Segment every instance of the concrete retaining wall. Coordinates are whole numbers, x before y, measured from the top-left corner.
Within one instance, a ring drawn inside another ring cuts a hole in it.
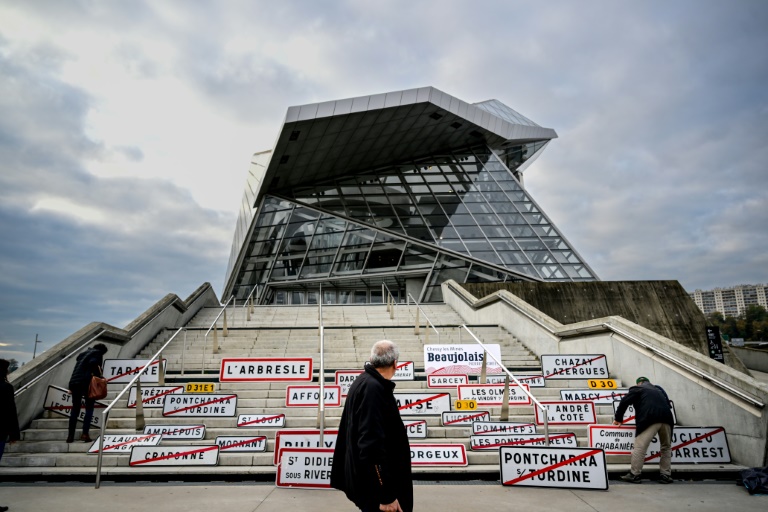
[[[761,372],[768,373],[768,351],[744,347],[739,347],[729,346],[730,350],[734,352],[745,365],[748,368],[752,370],[756,370]]]
[[[564,325],[541,312],[505,289],[478,300],[452,280],[443,284],[443,296],[446,303],[452,306],[467,323],[488,324],[500,324],[537,355],[548,354],[606,354],[611,377],[631,384],[638,376],[643,375],[665,388],[674,402],[679,424],[691,426],[725,426],[733,462],[751,466],[765,466],[768,462],[768,444],[765,439],[768,428],[768,412],[766,408],[714,384],[715,380],[731,387],[761,404],[768,404],[768,386],[743,373],[714,361],[692,349],[618,316],[613,316]],[[706,373],[706,377],[699,376],[684,364]],[[664,354],[677,358],[681,363],[671,362]]]

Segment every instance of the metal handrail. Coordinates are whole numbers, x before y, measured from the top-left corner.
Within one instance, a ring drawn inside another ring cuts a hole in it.
[[[250,311],[250,307],[249,303],[254,294],[258,287],[258,284],[254,285],[254,286],[244,302],[243,308],[246,308],[247,313],[244,316],[245,319],[246,317],[246,321],[251,319],[249,315]],[[244,321],[244,326],[246,325]]]
[[[545,442],[548,447],[549,445],[548,412],[548,409],[535,398],[506,367],[501,361],[496,358],[465,324],[460,325],[463,327],[478,344],[484,349],[485,353],[493,359],[519,387],[543,413],[545,432]]]
[[[95,488],[99,489],[100,483],[105,431],[109,414],[112,409],[117,403],[120,398],[131,388],[142,375],[147,368],[154,362],[163,351],[175,338],[185,328],[179,328],[170,338],[152,357],[133,378],[118,394],[104,410],[101,421],[99,443]],[[142,398],[137,391],[137,402],[141,402]],[[162,361],[159,363],[162,365]]]
[[[386,301],[387,305],[387,309],[390,313],[390,319],[393,319],[395,315],[395,308],[396,304],[394,296],[386,284],[382,282],[382,300],[387,299]],[[389,298],[392,298],[391,302],[390,303]],[[386,294],[384,293],[386,289]]]
[[[18,396],[47,375],[60,365],[79,352],[106,332],[106,329],[102,329],[94,336],[75,350],[68,354],[49,368],[29,382],[25,384],[15,391],[14,397]]]
[[[205,355],[207,344],[207,338],[209,333],[215,326],[221,316],[226,310],[227,307],[234,297],[235,296],[230,296],[230,299],[224,305],[219,313],[206,332],[204,336],[204,343],[202,352],[201,367],[201,374],[204,374],[205,370]]]
[[[318,304],[319,341],[320,343],[320,364],[318,380],[319,380],[319,397],[318,412],[319,442],[321,449],[324,445],[325,415],[325,405],[324,390],[325,384],[324,351],[324,326],[322,308],[323,303],[322,290],[322,285],[320,285]]]
[[[417,308],[421,313],[424,317],[427,322],[433,329],[437,335],[437,340],[440,344],[440,332],[436,328],[430,319],[429,319],[424,310],[416,300],[410,293],[407,293],[407,305],[411,304],[410,303],[410,299],[412,299]],[[418,315],[417,318],[417,328],[419,323],[418,320]]]

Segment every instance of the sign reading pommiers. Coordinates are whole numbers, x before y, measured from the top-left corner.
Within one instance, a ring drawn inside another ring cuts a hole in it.
[[[230,417],[235,415],[237,404],[237,394],[172,394],[166,396],[165,402],[163,408],[163,416],[190,417],[212,416],[225,417]]]
[[[500,448],[500,463],[501,483],[506,486],[525,486],[559,488],[575,488],[608,490],[608,479],[605,453],[600,449],[563,447],[559,448],[514,446]]]
[[[266,452],[267,446],[267,436],[217,436],[215,442],[219,446],[220,451],[237,452]]]
[[[202,440],[205,436],[205,425],[200,424],[196,425],[146,425],[144,429],[144,434],[157,434],[161,436],[163,440]]]
[[[48,410],[67,417],[71,416],[73,400],[71,393],[67,390],[56,386],[49,385],[47,389],[44,405],[44,409]],[[107,404],[96,400],[91,423],[92,426],[97,427],[101,426],[103,416],[102,409],[106,408]],[[85,405],[84,400],[81,403],[81,408],[79,416],[79,420],[82,422],[85,416]]]
[[[285,448],[280,451],[280,459],[276,479],[276,487],[324,488],[330,488],[330,478],[333,461],[334,450],[318,448],[313,449],[305,448]]]
[[[606,355],[602,354],[570,355],[563,354],[555,355],[541,355],[541,361],[543,374],[545,379],[559,380],[572,379],[601,379],[609,377]]]
[[[560,389],[561,400],[566,401],[590,401],[597,405],[610,405],[616,400],[621,400],[629,391],[625,388],[608,390],[590,389]]]
[[[485,411],[476,410],[474,411],[463,412],[455,411],[446,411],[441,414],[441,422],[443,426],[468,426],[480,421],[491,421],[490,411]]]
[[[297,429],[283,429],[276,432],[275,438],[274,457],[273,461],[276,466],[279,460],[280,452],[287,448],[299,448],[303,449],[310,448],[321,448],[319,436],[320,431],[316,429],[311,430]],[[322,448],[331,449],[335,448],[336,439],[338,434],[338,430],[324,430],[323,443]]]
[[[546,437],[541,434],[481,434],[470,436],[470,449],[474,451],[491,450],[497,449],[503,446],[546,446]],[[575,433],[558,433],[549,436],[550,446],[566,446],[577,447],[577,439]]]
[[[187,446],[152,446],[148,447],[144,446],[137,446],[132,448],[129,465],[133,467],[138,466],[215,466],[218,462],[219,447],[215,445],[202,446],[198,445],[189,445]]]
[[[398,363],[395,373],[391,380],[396,381],[411,381],[415,379],[415,367],[413,361],[408,361],[406,362]]]
[[[468,384],[468,376],[465,374],[439,374],[435,375],[428,375],[427,382],[429,388],[456,388],[460,385],[464,384]]]
[[[106,359],[103,363],[103,375],[107,380],[108,383],[129,383],[140,370],[149,363],[149,359]],[[143,383],[155,383],[159,382],[160,361],[156,360],[144,370],[139,380]],[[162,362],[165,368],[166,362],[164,358]]]
[[[169,394],[181,393],[185,390],[183,386],[146,386],[141,388],[142,398],[142,403],[143,407],[152,408],[162,408],[165,400],[165,396]],[[136,408],[136,387],[134,384],[129,391],[127,407],[132,408]]]
[[[464,466],[468,465],[465,447],[463,444],[437,444],[415,443],[410,445],[411,459],[412,466]]]
[[[337,370],[335,373],[335,385],[340,386],[341,388],[341,396],[346,397],[349,389],[354,381],[359,375],[363,373],[363,370]]]
[[[238,416],[237,425],[238,428],[254,428],[277,427],[285,427],[286,418],[284,414],[247,414]]]
[[[104,435],[103,454],[124,454],[130,452],[133,446],[155,446],[159,444],[162,436],[154,434],[133,434],[129,435]],[[88,450],[88,454],[98,454],[99,448],[100,438],[98,437]]]
[[[438,344],[436,345],[424,345],[424,361],[426,374],[481,374],[484,351],[481,347],[475,344]],[[487,373],[498,373],[502,371],[492,358],[488,356],[487,367]],[[487,348],[497,359],[501,360],[500,346],[496,344],[487,344]]]
[[[223,358],[221,364],[219,382],[259,382],[298,381],[312,381],[313,377],[312,370],[312,358]]]
[[[289,385],[286,389],[286,399],[285,403],[286,407],[318,407],[320,402],[320,386],[315,385],[309,386],[300,385],[296,386]],[[325,407],[339,407],[341,404],[341,387],[326,385],[323,392],[325,396],[323,400]]]
[[[458,395],[460,400],[476,400],[479,406],[492,406],[503,405],[504,384],[472,384],[458,386]],[[530,396],[524,391],[528,391],[528,387],[524,383],[523,388],[514,384],[510,384],[508,401],[509,405],[530,405],[531,401]]]
[[[542,401],[541,404],[548,409],[548,425],[571,424],[591,424],[596,423],[596,418],[595,407],[592,402],[582,401],[562,402],[564,401]],[[536,423],[540,425],[544,423],[544,419],[541,411],[539,407],[534,407]]]
[[[514,422],[496,422],[490,421],[490,415],[488,421],[477,421],[472,423],[473,434],[490,434],[494,433],[501,434],[536,434],[536,427],[534,423]]]
[[[420,415],[440,415],[443,411],[451,411],[450,394],[446,392],[444,393],[394,393],[395,400],[400,411],[401,416]]]

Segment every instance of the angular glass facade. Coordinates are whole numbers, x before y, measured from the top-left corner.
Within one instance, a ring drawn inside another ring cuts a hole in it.
[[[564,281],[593,280],[597,278],[522,186],[516,174],[524,163],[544,147],[549,140],[508,140],[494,148],[485,140],[472,143],[473,135],[462,145],[417,156],[394,154],[389,165],[367,168],[362,165],[353,173],[330,173],[326,179],[318,179],[315,172],[312,180],[289,187],[267,187],[260,195],[253,189],[264,188],[267,157],[261,154],[254,159],[228,271],[228,284],[239,299],[246,297],[255,284],[260,285],[259,300],[263,303],[316,303],[322,285],[324,303],[381,302],[383,283],[402,301],[408,292],[418,301],[441,300],[441,283],[450,278],[462,282],[521,280]],[[533,127],[539,126],[494,99],[477,106],[507,121]],[[289,138],[298,139],[301,132],[293,129]]]

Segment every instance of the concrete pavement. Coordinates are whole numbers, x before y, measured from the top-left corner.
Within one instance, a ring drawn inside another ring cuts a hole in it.
[[[126,512],[155,510],[159,512],[192,512],[196,511],[239,512],[357,511],[355,507],[338,491],[275,488],[273,484],[255,483],[132,483],[128,484],[104,482],[99,491],[87,484],[0,483],[0,505],[10,506],[10,512]],[[743,512],[768,510],[768,496],[750,496],[745,489],[730,482],[709,481],[699,482],[676,482],[671,485],[662,485],[649,481],[639,485],[611,481],[609,491],[598,491],[504,487],[496,483],[462,482],[444,484],[429,482],[415,484],[416,512],[479,510],[496,511],[512,509],[529,512],[544,510],[571,512],[619,512],[676,511],[719,512],[726,510]]]

